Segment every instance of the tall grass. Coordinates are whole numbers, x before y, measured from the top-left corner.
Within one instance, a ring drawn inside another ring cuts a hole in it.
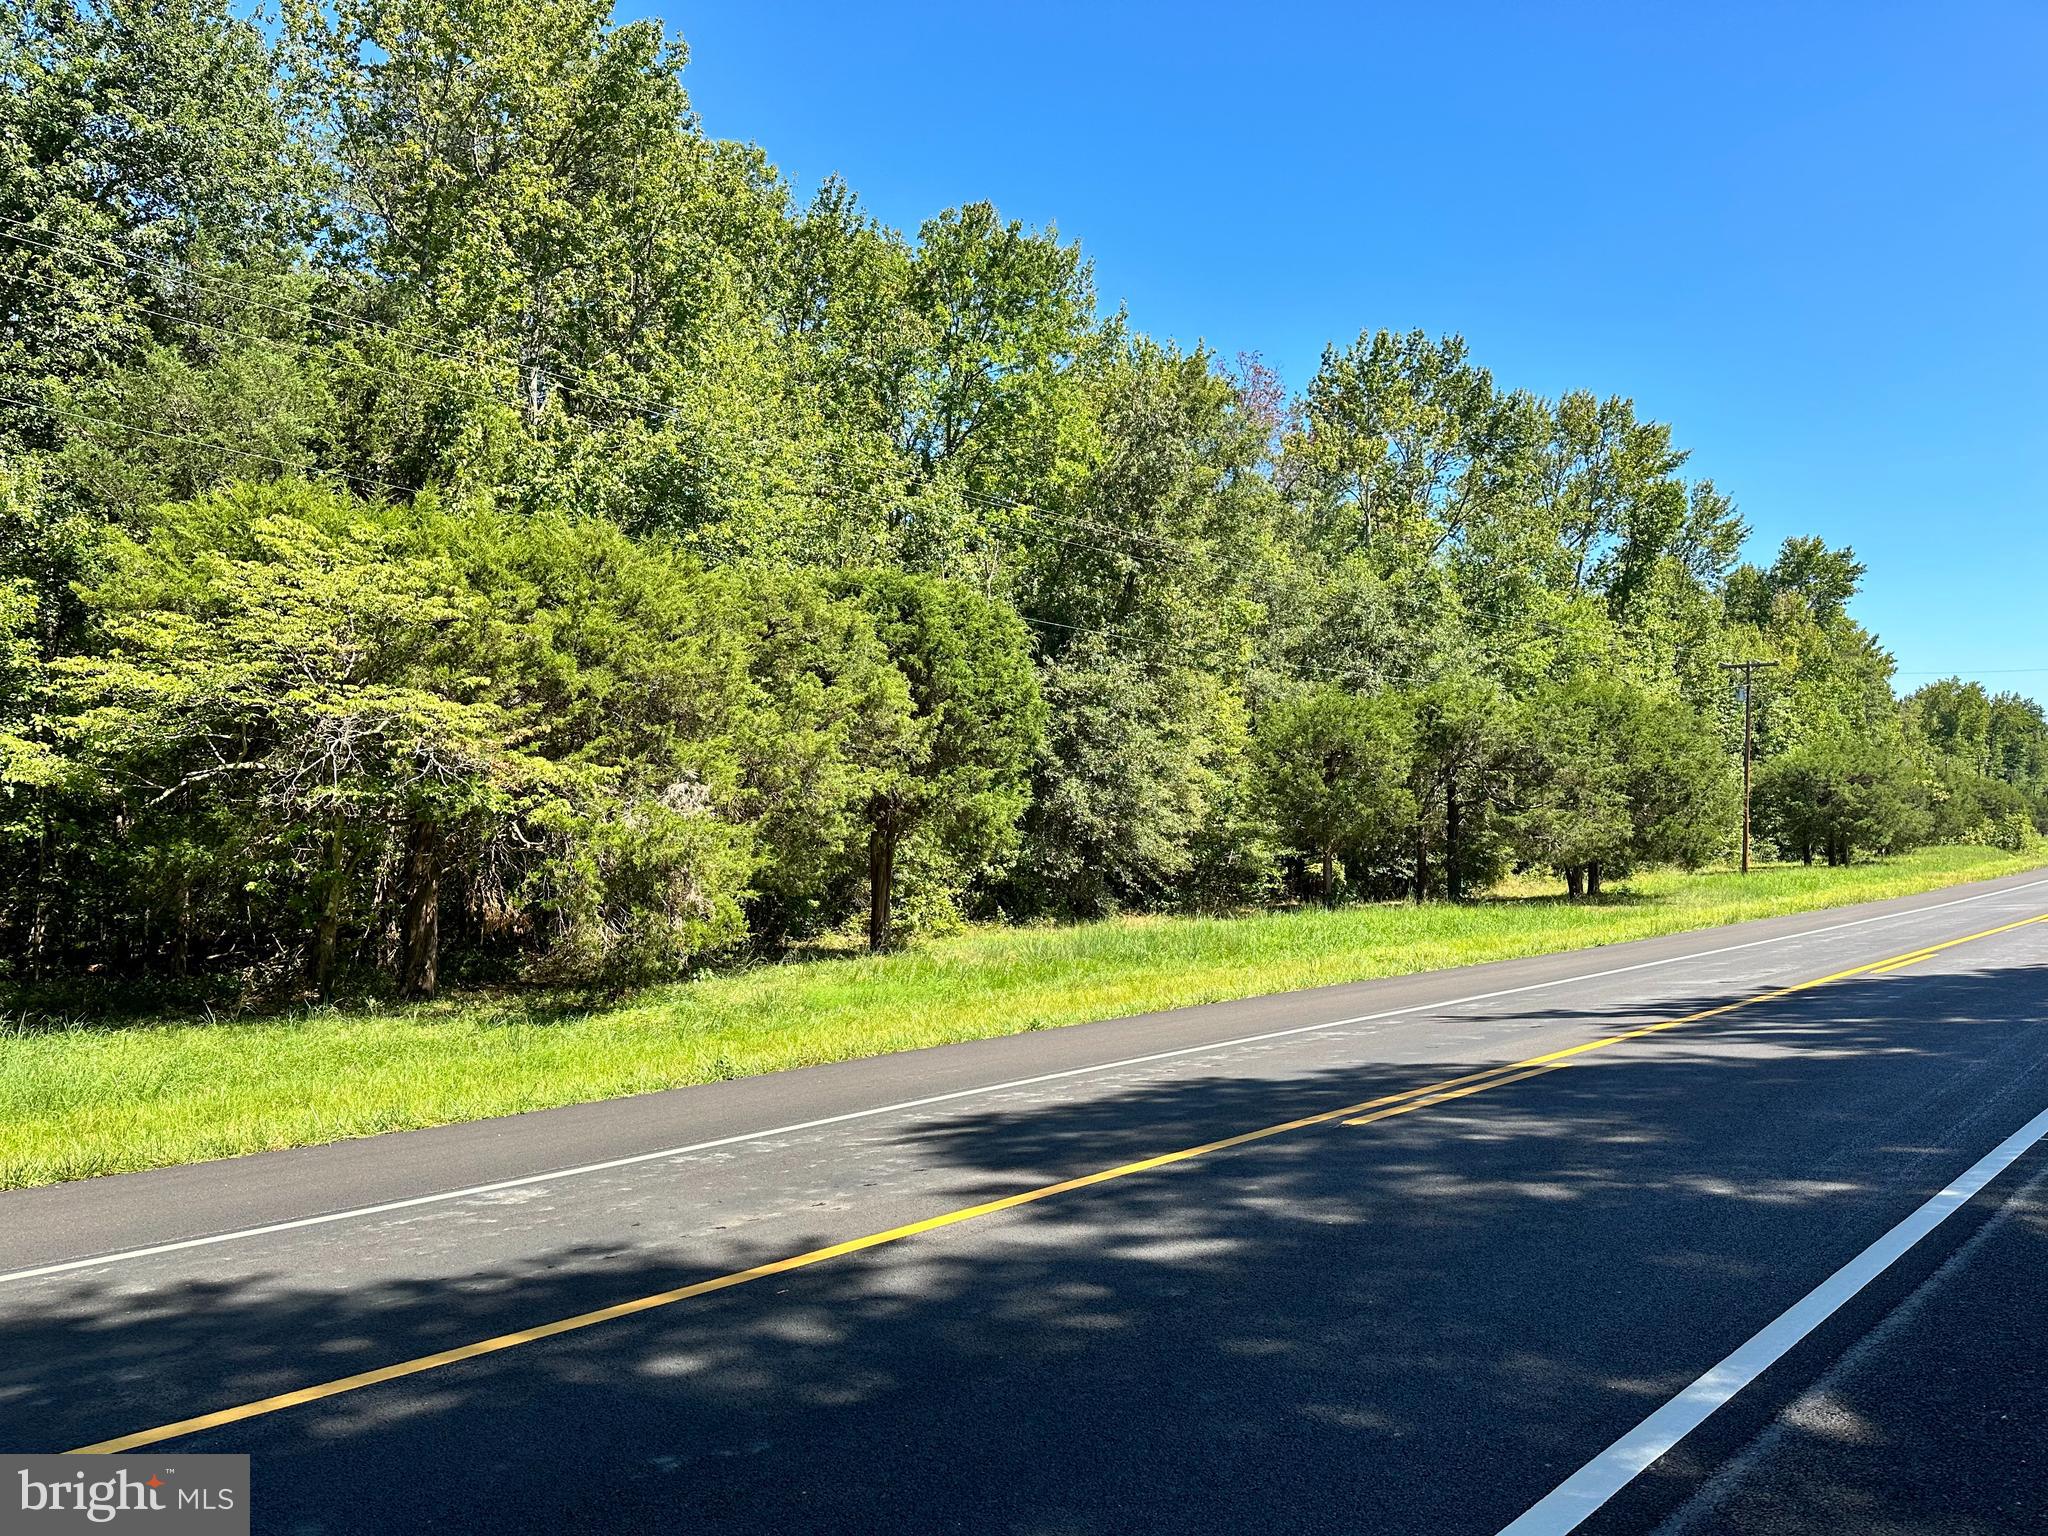
[[[318,1010],[280,1018],[225,1022],[191,1018],[0,1031],[0,1189],[489,1116],[1165,1008],[1604,944],[1770,915],[1878,899],[2031,868],[2042,856],[1946,847],[1850,869],[1771,867],[1750,875],[1650,873],[1599,903],[1510,892],[1464,906],[1391,904],[1235,918],[1133,918],[1081,926],[976,930],[901,953],[756,967],[653,990],[617,1006],[566,1013],[537,1000],[461,996],[414,1009]]]

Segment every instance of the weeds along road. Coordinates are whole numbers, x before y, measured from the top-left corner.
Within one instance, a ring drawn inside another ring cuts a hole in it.
[[[259,1531],[415,1530],[1115,1532],[1337,1528],[1378,1532],[2029,1530],[2048,1520],[2048,1367],[2048,880],[2035,874],[1884,903],[1561,956],[1192,1009],[474,1124],[0,1195],[0,1448],[251,1452]]]

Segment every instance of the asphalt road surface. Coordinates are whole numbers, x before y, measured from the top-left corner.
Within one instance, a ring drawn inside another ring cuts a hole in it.
[[[2024,876],[1905,900],[1521,962],[1225,1004],[480,1123],[0,1196],[0,1450],[137,1449],[252,1453],[255,1528],[272,1532],[527,1531],[1115,1533],[1214,1531],[2010,1532],[2048,1529],[2048,930],[2048,879]]]

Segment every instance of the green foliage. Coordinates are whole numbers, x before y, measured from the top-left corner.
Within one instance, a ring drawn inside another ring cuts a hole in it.
[[[1412,885],[1418,900],[1440,891],[1454,900],[1492,883],[1502,869],[1505,851],[1494,807],[1511,798],[1510,716],[1498,686],[1464,673],[1452,673],[1415,692],[1408,701],[1413,727],[1414,750],[1410,779],[1417,813],[1413,823]]]
[[[579,657],[564,643],[563,577],[593,563],[632,564],[646,557],[593,529],[551,540],[552,528],[444,513],[431,498],[393,509],[303,484],[283,482],[165,506],[146,537],[109,534],[104,575],[90,594],[101,642],[93,654],[62,661],[67,751],[94,788],[78,815],[132,829],[129,845],[84,872],[114,886],[140,915],[132,944],[165,950],[174,970],[223,945],[259,955],[280,918],[313,937],[306,961],[315,985],[328,985],[340,943],[394,950],[413,989],[434,990],[443,880],[460,888],[454,903],[482,936],[548,927],[552,957],[595,975],[654,949],[671,961],[738,936],[737,892],[746,875],[745,842],[689,792],[709,775],[684,752],[631,773],[604,749],[618,722],[579,714],[577,660],[702,694],[698,675],[717,669],[698,632],[679,625],[656,668],[620,645]],[[651,783],[650,766],[675,776]]]
[[[907,894],[926,927],[951,915],[957,895],[975,881],[1001,872],[1016,847],[1016,827],[1026,807],[1030,768],[1043,740],[1045,709],[1032,668],[1027,632],[1015,613],[956,582],[899,573],[882,572],[840,578],[834,585],[868,613],[884,652],[906,681],[910,713],[906,728],[875,771],[867,795],[870,945],[885,948],[896,934],[892,913],[899,852],[912,854]]]
[[[711,572],[593,521],[446,510],[429,497],[397,509],[292,481],[164,506],[145,537],[108,533],[103,576],[89,594],[100,643],[57,664],[61,743],[79,790],[66,811],[77,827],[120,826],[118,845],[71,847],[73,888],[102,893],[137,961],[183,971],[195,953],[302,953],[311,982],[324,988],[344,952],[399,972],[415,990],[432,992],[444,923],[475,957],[554,979],[621,981],[665,974],[745,936],[750,881],[768,867],[756,897],[786,927],[809,921],[857,842],[858,820],[880,781],[902,777],[910,694],[861,611],[808,582]],[[947,779],[971,818],[978,793],[958,771]],[[104,932],[48,942],[103,945]]]
[[[1256,745],[1257,776],[1279,841],[1313,866],[1318,891],[1325,904],[1335,901],[1338,859],[1347,852],[1380,849],[1413,822],[1417,810],[1407,782],[1415,747],[1412,721],[1398,700],[1362,697],[1331,686],[1320,686],[1272,703],[1261,716]]]
[[[2023,812],[2011,812],[1989,823],[1980,839],[1985,845],[2011,852],[2018,852],[2034,848],[2040,841],[2040,836],[2031,817]]]
[[[2011,693],[1991,695],[1979,684],[1948,678],[1922,687],[1903,702],[1905,736],[1921,760],[1928,801],[1930,838],[1978,842],[2006,848],[2021,846],[2030,831],[2048,827],[2048,723],[2039,704]]]
[[[36,644],[38,609],[36,593],[27,581],[17,578],[0,582],[0,794],[5,796],[4,809],[0,809],[0,824],[20,825],[20,798],[25,792],[51,784],[58,776],[58,763],[47,742],[40,738],[39,717],[44,671]]]
[[[14,395],[51,379],[89,378],[138,343],[166,331],[167,296],[180,288],[175,262],[198,262],[212,269],[271,270],[304,228],[317,178],[297,150],[279,108],[271,55],[258,28],[210,0],[16,0],[0,24],[0,211],[10,237],[0,244],[0,314],[37,317],[34,325],[9,324],[0,348],[0,389]]]
[[[1847,735],[1818,736],[1764,764],[1754,788],[1757,828],[1788,854],[1810,864],[1818,853],[1831,865],[1849,864],[1857,855],[1912,847],[1925,832],[1916,782],[1894,747]]]
[[[1018,909],[1104,916],[1116,910],[1170,907],[1197,865],[1199,839],[1217,826],[1245,772],[1242,718],[1200,673],[1178,668],[1163,675],[1087,636],[1038,669],[1051,724],[1023,831],[1025,856],[1009,893]]]
[[[1866,569],[1849,548],[1829,549],[1820,538],[1786,538],[1772,566],[1763,571],[1751,566],[1740,567],[1730,578],[1727,599],[1731,613],[1740,621],[1761,626],[1769,623],[1774,613],[1785,607],[1822,624],[1842,617],[1849,601],[1858,591]]]
[[[1512,841],[1519,859],[1564,873],[1570,890],[1597,893],[1604,875],[1623,876],[1643,864],[1666,863],[1695,868],[1726,850],[1735,802],[1733,766],[1705,723],[1680,701],[1612,677],[1584,673],[1538,691],[1524,707]]]
[[[832,181],[802,206],[759,148],[708,136],[689,102],[682,40],[597,0],[293,0],[260,26],[209,0],[23,0],[0,20],[0,639],[0,953],[11,977],[173,981],[270,997],[351,986],[428,993],[441,975],[624,985],[677,974],[741,945],[773,953],[859,923],[877,947],[980,915],[1054,917],[1238,906],[1302,896],[1471,896],[1519,862],[1586,888],[1633,868],[1713,858],[1739,823],[1729,784],[1742,729],[1722,663],[1768,660],[1753,706],[1763,821],[1785,846],[1842,858],[1932,835],[2007,844],[2048,820],[2048,727],[2034,704],[1950,681],[1895,700],[1890,655],[1849,613],[1865,571],[1851,551],[1796,537],[1754,566],[1735,505],[1625,396],[1504,389],[1458,337],[1363,330],[1290,399],[1263,365],[1149,338],[1097,307],[1092,271],[1074,242],[971,201],[898,232]]]

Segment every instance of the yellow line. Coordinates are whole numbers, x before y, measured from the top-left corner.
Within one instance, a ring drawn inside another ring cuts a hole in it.
[[[1878,963],[1871,970],[1871,974],[1885,974],[1915,963],[1976,938],[2048,921],[2048,914],[2041,914],[1980,935],[1972,935],[1928,946],[1910,953]]]
[[[1521,1067],[1539,1066],[1545,1071],[1553,1069],[1551,1065],[1571,1065],[1571,1059],[1616,1044],[1688,1025],[1860,975],[1882,975],[1959,945],[1998,935],[2048,920],[2046,913],[1864,965],[1786,986],[1698,1012],[1586,1042],[1496,1070],[1511,1071]],[[1348,1124],[1367,1124],[1380,1117],[1369,1115],[1344,1122]]]
[[[1323,1124],[1367,1125],[1545,1074],[1573,1064],[1589,1052],[1862,975],[1882,972],[1956,946],[2048,920],[2044,914],[1762,993],[1679,1018],[1629,1030],[1541,1055],[1169,1152],[958,1209],[760,1265],[453,1348],[76,1448],[71,1454],[123,1452],[284,1410],[639,1314],[1116,1180]]]

